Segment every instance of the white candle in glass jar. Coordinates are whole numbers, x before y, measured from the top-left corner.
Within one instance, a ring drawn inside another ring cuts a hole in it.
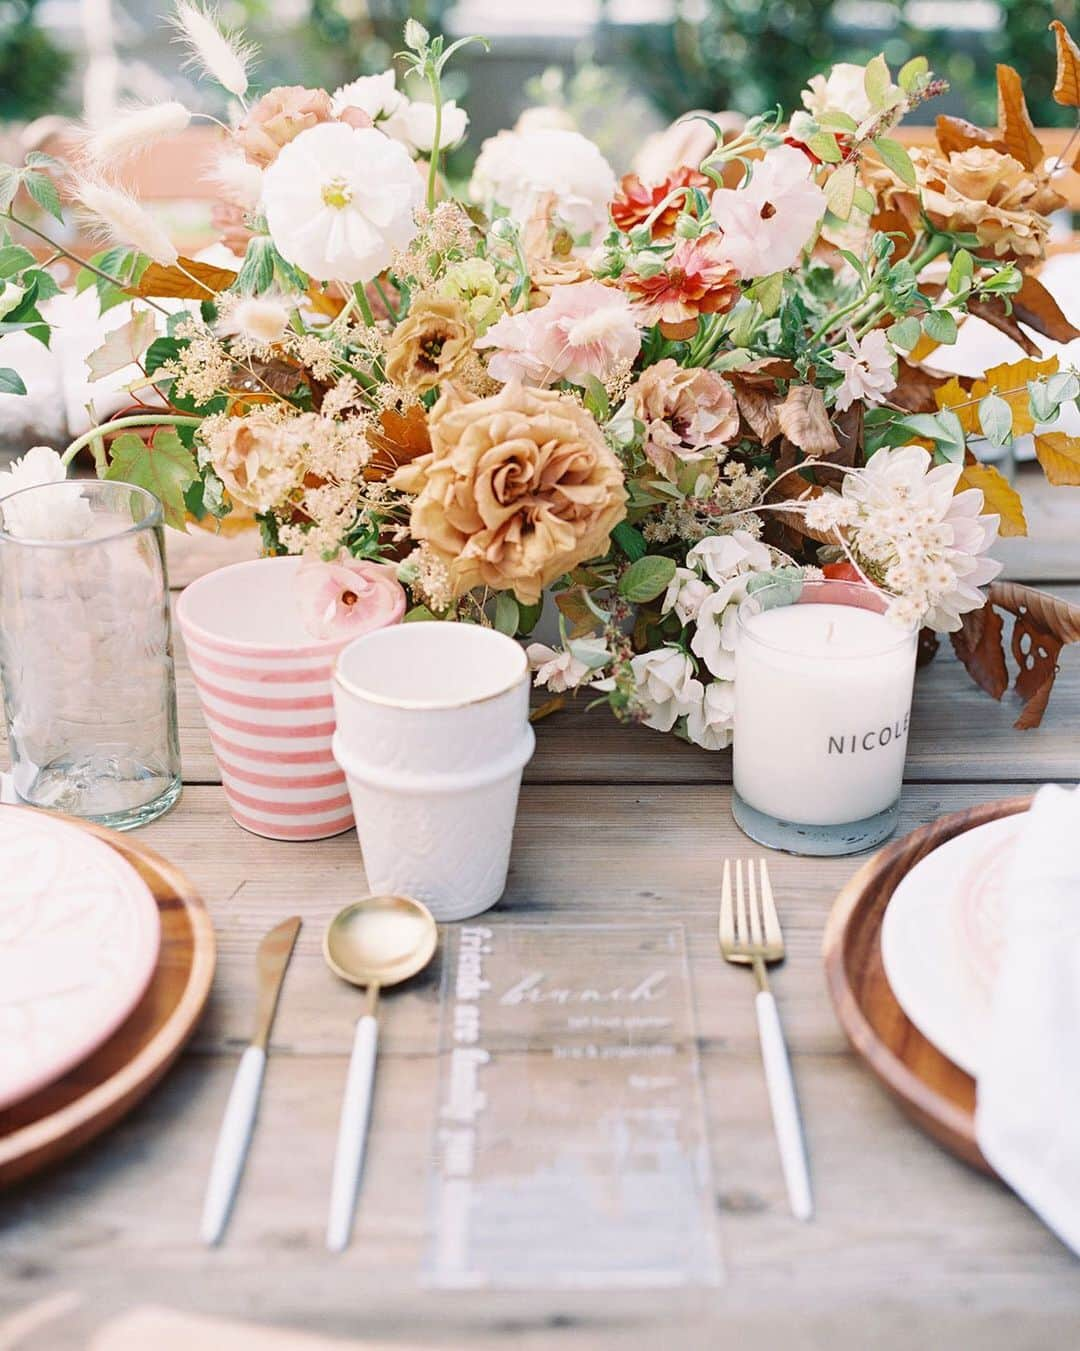
[[[864,820],[890,808],[899,798],[906,752],[918,632],[900,627],[880,612],[857,603],[829,603],[828,596],[869,589],[845,583],[810,583],[803,587],[803,601],[755,611],[754,597],[741,608],[736,649],[736,705],[734,775],[735,791],[751,808],[781,821],[832,827]],[[816,588],[822,600],[808,598]]]

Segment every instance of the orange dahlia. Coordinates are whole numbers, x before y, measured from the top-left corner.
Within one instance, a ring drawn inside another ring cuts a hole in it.
[[[692,240],[680,240],[673,251],[664,270],[653,276],[645,277],[629,272],[623,274],[618,283],[631,295],[635,310],[644,326],[658,324],[663,335],[670,339],[688,338],[694,333],[699,315],[728,312],[740,297],[738,271],[725,255],[722,233],[714,231]]]
[[[619,190],[611,205],[611,215],[618,228],[626,232],[645,221],[675,188],[698,188],[710,193],[715,184],[708,177],[695,169],[684,165],[675,170],[659,183],[646,185],[636,173],[628,173],[622,178]],[[685,202],[685,196],[681,196],[665,208],[654,222],[651,232],[654,239],[670,238],[674,230],[675,222]]]

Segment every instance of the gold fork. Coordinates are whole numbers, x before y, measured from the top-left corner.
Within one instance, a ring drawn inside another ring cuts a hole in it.
[[[784,960],[785,949],[765,859],[760,859],[760,896],[752,860],[747,860],[745,892],[742,858],[736,858],[733,901],[730,859],[724,859],[719,924],[719,942],[722,955],[728,962],[752,966],[758,985],[755,1001],[761,1050],[774,1126],[791,1209],[794,1216],[803,1221],[812,1218],[813,1205],[804,1138],[792,1074],[776,1003],[769,989],[767,966]]]

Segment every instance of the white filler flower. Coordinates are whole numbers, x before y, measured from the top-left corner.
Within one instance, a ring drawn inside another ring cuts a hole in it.
[[[406,149],[373,128],[355,129],[344,124],[324,123],[303,132],[283,148],[264,175],[263,202],[269,231],[281,255],[319,281],[335,280],[351,284],[370,281],[389,265],[395,251],[406,248],[417,232],[413,213],[422,200],[423,184]]]

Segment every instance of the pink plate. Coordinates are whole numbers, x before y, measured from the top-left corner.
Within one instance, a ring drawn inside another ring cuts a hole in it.
[[[119,1027],[144,994],[156,965],[160,941],[160,920],[154,896],[133,868],[109,846],[68,822],[29,809],[0,806],[0,1011],[0,1110],[41,1088],[84,1059]]]

